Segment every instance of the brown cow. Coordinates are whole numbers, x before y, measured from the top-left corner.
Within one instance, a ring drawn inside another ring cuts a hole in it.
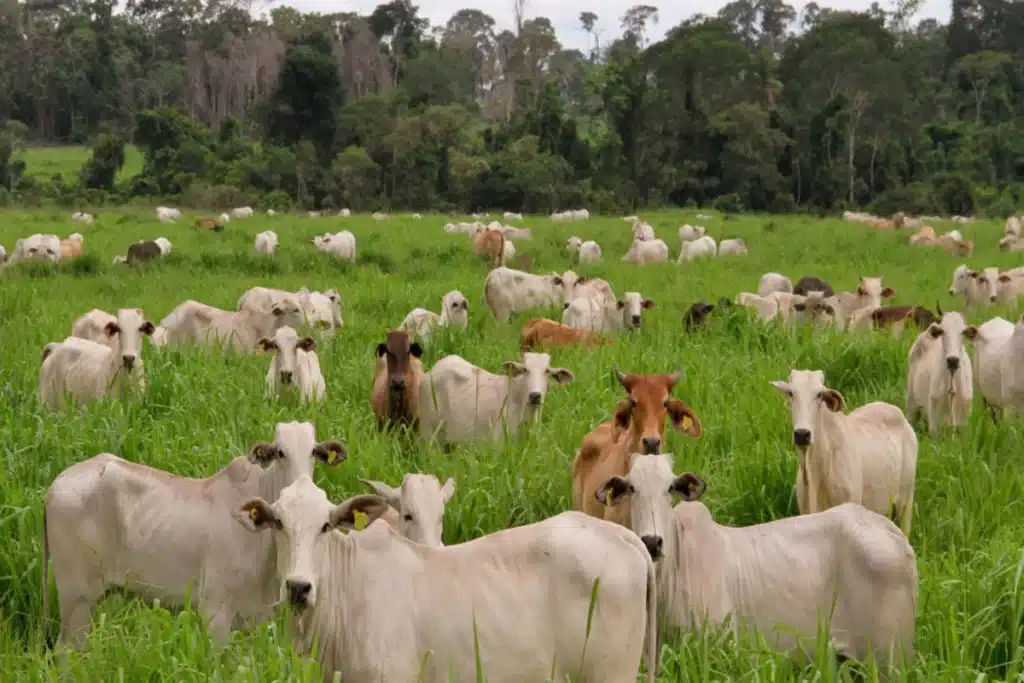
[[[130,246],[127,253],[126,264],[131,265],[138,263],[158,259],[163,255],[159,245],[154,240],[140,241]]]
[[[922,226],[918,232],[910,237],[908,241],[909,245],[914,245],[918,244],[925,245],[931,245],[938,239],[935,230],[930,226]]]
[[[376,370],[371,395],[371,406],[376,416],[379,430],[390,424],[405,424],[415,428],[418,422],[418,407],[419,387],[423,374],[423,368],[420,359],[423,350],[417,342],[410,342],[409,332],[397,330],[388,330],[387,341],[376,346]]]
[[[197,229],[204,229],[216,232],[220,232],[224,230],[224,226],[214,218],[200,218],[195,221],[194,228]]]
[[[570,346],[574,345],[589,346],[595,346],[610,343],[607,339],[594,332],[575,328],[549,319],[533,319],[525,324],[521,333],[521,350],[527,351],[536,347],[547,346]]]
[[[60,240],[60,257],[61,261],[67,261],[76,259],[82,256],[83,242],[83,235],[76,233],[67,238]]]
[[[893,336],[899,336],[907,324],[912,324],[920,330],[926,329],[934,322],[938,322],[940,318],[926,308],[919,306],[891,306],[875,309],[871,314],[872,325],[877,329],[891,329]]]
[[[628,526],[630,521],[628,506],[605,506],[595,495],[599,486],[613,476],[628,476],[631,453],[660,454],[664,435],[666,416],[670,419],[675,429],[694,438],[700,438],[702,434],[701,424],[694,412],[682,401],[669,395],[681,377],[681,371],[668,375],[639,375],[621,372],[617,367],[614,371],[619,382],[627,391],[628,397],[616,406],[611,421],[598,425],[584,438],[573,464],[573,485],[574,509],[582,511],[589,515]]]
[[[493,268],[501,265],[501,261],[504,250],[505,237],[502,231],[498,230],[486,230],[477,233],[474,237],[474,242],[473,251],[478,254],[487,257],[490,261]]]

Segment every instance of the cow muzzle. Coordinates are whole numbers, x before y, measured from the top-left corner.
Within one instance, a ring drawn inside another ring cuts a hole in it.
[[[308,607],[310,603],[310,597],[312,590],[312,584],[308,581],[297,579],[288,579],[286,583],[289,604],[295,607]]]
[[[633,327],[639,327],[641,324],[641,316],[639,315],[633,315],[631,319]]]
[[[660,454],[661,443],[661,439],[657,437],[646,437],[642,439],[641,443],[644,455],[655,455]]]
[[[406,385],[406,381],[404,377],[393,377],[390,381],[390,387],[392,391],[404,391]]]
[[[528,402],[530,405],[537,406],[541,405],[543,398],[543,394],[539,392],[530,392],[528,396]]]
[[[811,444],[811,431],[803,428],[794,429],[793,436],[794,445],[801,448],[808,448]]]
[[[641,540],[648,551],[653,561],[661,560],[663,548],[663,540],[661,536],[645,535],[641,536]]]
[[[291,384],[293,379],[293,373],[289,371],[281,371],[279,374],[281,383],[286,384]]]
[[[946,365],[950,373],[955,373],[959,369],[960,365],[960,361],[959,357],[954,356],[946,357]]]
[[[124,369],[130,372],[133,370],[135,363],[137,357],[129,355],[123,355],[122,358],[122,362]]]

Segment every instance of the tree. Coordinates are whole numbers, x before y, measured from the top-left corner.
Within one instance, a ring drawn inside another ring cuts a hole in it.
[[[599,48],[599,39],[596,26],[599,16],[593,12],[585,11],[580,13],[579,18],[582,28],[588,35],[588,46],[592,59],[596,58]],[[589,48],[591,39],[594,43],[593,48]]]
[[[90,189],[100,189],[110,191],[114,189],[114,183],[116,176],[124,166],[125,160],[125,142],[123,138],[110,134],[101,134],[94,140],[92,155],[90,159],[81,171],[81,181],[84,186]]]
[[[989,51],[983,51],[964,56],[955,63],[953,69],[953,75],[964,78],[969,84],[974,98],[974,123],[981,123],[982,109],[991,87],[1000,76],[1004,74],[1007,66],[1013,61],[1012,56],[1006,53]]]
[[[636,5],[627,10],[621,19],[621,25],[627,36],[631,37],[641,49],[646,47],[646,32],[648,24],[658,25],[658,8],[648,5]]]

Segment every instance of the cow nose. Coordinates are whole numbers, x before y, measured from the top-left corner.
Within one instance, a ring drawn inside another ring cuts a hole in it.
[[[302,580],[287,580],[286,584],[288,591],[289,603],[294,606],[307,606],[309,596],[312,586],[310,582]]]
[[[946,357],[946,364],[949,371],[953,372],[957,370],[960,365],[960,361],[959,357],[954,356]]]
[[[955,294],[954,289],[950,288],[949,293],[950,296],[953,296]]]
[[[289,371],[280,371],[280,379],[282,383],[286,384],[290,384],[292,380],[293,373]]]
[[[660,451],[661,439],[657,437],[646,437],[642,439],[642,444],[645,455],[658,454]]]
[[[136,360],[135,356],[127,355],[123,355],[122,358],[123,365],[126,370],[131,371],[133,368]]]
[[[632,318],[632,324],[635,326],[639,326],[641,323],[641,316],[639,315],[633,315]]]
[[[990,302],[995,302],[997,297],[993,295],[994,296],[990,296]]]
[[[811,441],[811,432],[807,429],[802,428],[794,430],[793,435],[794,444],[798,446],[809,446]]]
[[[406,382],[404,377],[396,377],[391,379],[390,385],[392,389],[397,390],[405,390]]]
[[[641,536],[641,540],[647,549],[653,561],[656,561],[660,559],[662,555],[663,539],[659,536],[646,535]]]
[[[542,394],[539,392],[529,392],[528,399],[529,403],[533,405],[537,405],[541,404],[542,398]]]

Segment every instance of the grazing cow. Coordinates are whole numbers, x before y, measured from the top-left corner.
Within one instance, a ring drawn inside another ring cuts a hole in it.
[[[990,412],[993,422],[1007,409],[1017,413],[1024,412],[1024,374],[1020,366],[1020,360],[1024,355],[1024,315],[1016,325],[1000,317],[996,317],[977,327],[971,333],[971,328],[965,329],[965,335],[975,343],[976,356],[975,380],[985,406]]]
[[[159,221],[163,223],[171,223],[182,217],[181,211],[179,209],[168,207],[160,206],[156,208],[156,215]]]
[[[791,279],[778,273],[772,272],[763,274],[760,280],[758,288],[757,295],[763,297],[767,296],[773,292],[778,292],[793,293],[794,289],[793,284]]]
[[[260,254],[265,254],[272,255],[276,250],[278,243],[278,237],[276,233],[270,230],[259,233],[255,238],[255,251]]]
[[[462,293],[457,290],[453,290],[444,295],[442,299],[442,311],[439,315],[423,308],[415,308],[404,318],[398,329],[407,331],[420,340],[428,342],[434,327],[446,327],[450,325],[464,329],[468,328],[468,301]]]
[[[668,261],[668,248],[666,243],[660,239],[653,239],[644,241],[638,240],[634,240],[629,250],[622,260],[626,262],[630,262],[639,265],[644,265],[648,263]]]
[[[635,682],[645,643],[648,683],[653,683],[656,671],[656,581],[653,563],[634,533],[570,511],[541,522],[505,530],[451,547],[429,547],[402,537],[388,525],[372,524],[388,510],[386,499],[370,494],[356,496],[334,506],[308,476],[300,478],[270,503],[261,495],[235,505],[235,519],[252,532],[270,529],[277,554],[275,587],[281,601],[290,603],[293,644],[300,655],[317,654],[325,683],[339,678],[347,683],[470,681],[484,672],[491,683],[572,679],[597,683]],[[358,533],[331,533],[332,528],[360,529],[359,517],[373,525]]]
[[[340,260],[354,263],[356,259],[356,240],[354,234],[350,231],[345,230],[332,235],[328,233],[322,237],[315,237],[313,241],[317,249],[321,251],[332,255]]]
[[[325,292],[311,291],[304,286],[295,292],[270,288],[254,287],[246,291],[239,299],[236,306],[239,311],[250,310],[270,314],[277,301],[289,297],[297,299],[302,309],[306,325],[323,331],[327,336],[331,336],[343,325],[340,294],[333,288]]]
[[[191,593],[217,642],[226,645],[231,631],[271,620],[277,600],[276,586],[269,587],[275,552],[273,542],[254,540],[231,519],[238,502],[255,495],[274,498],[299,476],[312,474],[316,460],[332,466],[346,460],[346,448],[338,441],[316,441],[313,423],[277,423],[274,443],[254,444],[248,456],[235,457],[226,467],[207,479],[182,477],[104,453],[73,465],[62,472],[49,487],[44,506],[43,571],[43,616],[49,617],[48,559],[52,559],[54,579],[59,593],[61,629],[58,641],[81,646],[89,629],[94,606],[110,588],[118,587],[145,599],[158,600],[166,606],[183,607]]]
[[[166,339],[167,345],[208,344],[225,344],[241,354],[254,353],[259,338],[272,338],[277,329],[285,326],[300,327],[304,321],[303,311],[298,301],[292,295],[277,300],[269,313],[254,310],[228,311],[213,307],[194,300],[188,300],[182,303],[160,322],[160,326],[167,330]]]
[[[834,296],[833,288],[826,282],[814,276],[805,276],[800,278],[792,291],[793,294],[805,296],[811,291],[820,291],[824,293],[826,297]]]
[[[597,426],[585,436],[573,462],[572,480],[574,508],[587,514],[626,526],[630,524],[628,509],[604,506],[596,500],[594,495],[602,483],[612,476],[628,475],[630,454],[638,452],[648,455],[660,453],[663,445],[666,419],[670,420],[674,429],[693,438],[701,438],[702,426],[695,413],[682,401],[671,396],[671,392],[682,376],[682,371],[667,375],[641,375],[623,373],[616,367],[615,376],[627,393],[627,398],[615,407],[611,420]]]
[[[964,239],[961,233],[957,229],[941,235],[934,243],[952,255],[968,256],[972,254],[974,249],[973,242]]]
[[[296,387],[303,403],[324,401],[326,392],[326,384],[321,371],[315,340],[308,336],[300,339],[294,329],[287,325],[276,330],[272,338],[261,338],[257,343],[259,350],[276,352],[270,364],[266,377],[267,391],[268,395],[275,396],[279,394],[282,385]]]
[[[93,309],[76,319],[73,325],[71,336],[101,344],[112,346],[119,343],[119,335],[107,335],[107,326],[111,323],[117,324],[117,317],[99,309]]]
[[[601,249],[597,242],[591,240],[583,241],[578,237],[573,236],[569,238],[567,245],[567,249],[576,253],[578,258],[578,263],[592,263],[601,261]]]
[[[77,222],[81,222],[85,224],[93,224],[94,218],[91,214],[83,212],[76,212],[72,214],[72,221]]]
[[[377,420],[378,430],[392,424],[401,424],[416,427],[420,409],[420,388],[423,383],[424,372],[421,361],[422,347],[416,342],[411,342],[408,332],[401,330],[388,330],[386,342],[377,344],[375,374],[371,392],[371,406]]]
[[[638,329],[641,325],[643,311],[655,307],[653,300],[644,298],[639,292],[626,292],[621,300],[598,299],[587,295],[577,296],[564,305],[562,322],[566,325],[577,329],[598,332]]]
[[[224,224],[213,218],[200,218],[195,221],[194,228],[198,230],[207,230],[215,232],[222,232],[224,229]]]
[[[125,263],[129,265],[155,260],[161,258],[165,255],[159,244],[155,241],[151,240],[137,242],[129,247],[126,258],[118,257],[115,258],[115,263]]]
[[[1024,240],[1018,237],[1010,235],[1006,235],[1000,240],[998,244],[1000,251],[1007,251],[1012,253],[1024,251]]]
[[[473,442],[484,439],[499,440],[507,426],[509,438],[515,438],[521,427],[534,418],[542,406],[550,378],[563,385],[574,379],[574,374],[566,368],[551,368],[549,353],[522,352],[522,362],[504,361],[505,376],[493,374],[468,362],[458,355],[449,355],[438,361],[421,381],[419,407],[421,435],[425,438],[436,437],[439,442],[452,444]]]
[[[145,389],[144,372],[142,360],[142,335],[151,336],[156,328],[145,318],[142,309],[119,309],[115,322],[108,321],[104,327],[104,335],[117,340],[107,345],[69,336],[63,342],[46,344],[43,352],[40,369],[40,400],[56,411],[63,406],[66,393],[77,403],[108,396],[116,398],[132,388]]]
[[[820,512],[847,502],[857,503],[877,513],[894,519],[908,538],[910,533],[918,449],[918,441],[913,428],[898,407],[884,402],[871,402],[846,414],[846,403],[841,393],[826,387],[824,373],[819,370],[791,370],[788,381],[772,381],[772,385],[788,398],[792,415],[793,441],[800,453],[796,484],[796,496],[800,515]]]
[[[909,353],[908,386],[906,413],[909,419],[914,420],[920,411],[924,412],[932,438],[938,438],[941,425],[948,422],[956,429],[962,428],[966,423],[970,413],[973,394],[973,373],[971,361],[964,344],[964,339],[973,339],[976,334],[976,327],[968,327],[962,315],[957,312],[944,313],[938,307],[940,321],[931,325],[917,337]]]
[[[232,209],[231,216],[236,219],[240,219],[252,217],[254,214],[254,210],[248,206],[240,207]]]
[[[436,476],[428,474],[405,474],[398,489],[379,481],[360,479],[387,503],[390,508],[382,517],[397,533],[413,542],[432,547],[443,547],[443,519],[446,505],[455,493],[455,478],[450,476],[442,487]]]
[[[908,243],[911,245],[922,245],[931,246],[935,244],[938,238],[933,228],[929,226],[922,226],[919,231],[908,239]]]
[[[391,215],[386,213],[380,212],[375,212],[371,215],[374,220],[381,221],[390,219]]]
[[[744,240],[740,238],[721,240],[718,251],[718,256],[739,255],[747,255],[748,253]]]
[[[485,301],[496,319],[501,322],[507,322],[513,314],[521,313],[535,308],[561,305],[564,299],[564,280],[559,274],[537,275],[501,266],[491,271],[485,280],[484,289]]]
[[[60,241],[60,260],[65,261],[73,260],[81,257],[83,248],[84,236],[79,233],[73,233],[66,239]]]
[[[684,315],[683,320],[684,328],[688,333],[704,326],[710,314],[716,308],[716,304],[711,304],[706,302],[702,299],[692,304]],[[731,308],[732,302],[728,299],[723,297],[718,299],[717,308]]]
[[[477,233],[474,237],[473,252],[487,258],[492,266],[496,267],[500,265],[504,254],[506,240],[503,233],[499,230],[487,230]]]
[[[770,645],[804,662],[815,657],[820,630],[829,633],[830,645],[840,657],[863,660],[873,656],[880,669],[913,661],[918,577],[915,554],[907,538],[886,518],[851,502],[816,513],[744,527],[731,527],[716,523],[707,507],[699,501],[706,483],[694,474],[674,475],[672,454],[650,455],[633,454],[628,475],[608,478],[595,493],[600,502],[630,508],[631,528],[640,537],[657,565],[659,610],[663,625],[692,632],[708,626],[721,627],[730,617],[733,637],[758,632]],[[672,507],[674,494],[683,501]]]
[[[682,243],[680,254],[676,263],[682,263],[685,261],[692,261],[706,257],[714,257],[717,252],[717,245],[714,239],[706,235],[695,240]]]
[[[681,243],[686,242],[694,241],[703,237],[706,235],[706,229],[702,226],[696,226],[685,224],[679,228],[679,238]]]
[[[634,242],[639,241],[651,241],[656,239],[656,236],[653,227],[649,224],[643,221],[638,220],[633,223],[632,230],[633,238]]]
[[[607,344],[608,340],[593,332],[587,330],[579,329],[548,319],[541,318],[529,321],[523,328],[521,332],[521,350],[526,351],[539,347],[560,346],[595,346]]]

